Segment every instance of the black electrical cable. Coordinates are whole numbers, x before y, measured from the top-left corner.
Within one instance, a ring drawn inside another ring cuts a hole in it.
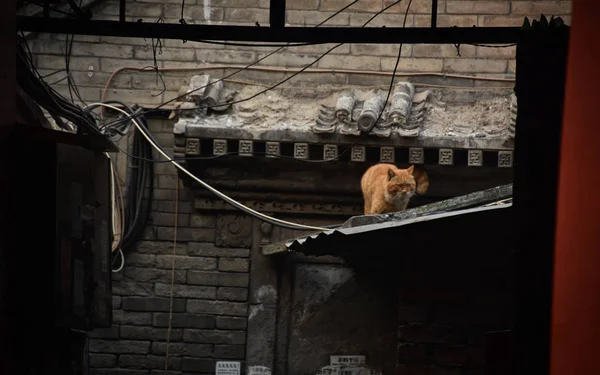
[[[21,43],[17,43],[17,81],[19,85],[27,95],[50,114],[56,121],[59,126],[66,128],[62,118],[75,124],[80,134],[88,133],[95,134],[102,134],[97,126],[96,118],[88,111],[84,110],[67,100],[43,80],[33,64],[31,51],[26,42],[25,38],[21,38]]]
[[[228,104],[230,105],[240,103],[250,100],[281,85],[304,71],[324,57],[334,49],[342,45],[342,42],[327,51],[314,61],[289,77],[266,89],[258,92],[258,93]],[[380,120],[385,110],[391,94],[401,55],[403,44],[400,44],[397,57],[386,99],[383,107],[379,113],[374,125]],[[336,161],[343,155],[369,135],[371,129],[368,131],[364,132],[362,136],[333,159],[309,161],[306,162],[320,163]],[[364,27],[380,14],[401,1],[400,0],[391,4],[372,16],[362,27]],[[406,27],[407,18],[412,4],[412,0],[410,0],[405,11],[403,23],[403,27]],[[153,111],[168,103],[168,101],[151,110],[141,112],[145,114]],[[259,60],[254,63],[247,66],[235,72],[232,75],[249,67],[257,63],[262,60]],[[203,109],[213,107],[211,106],[195,107],[194,109]],[[110,123],[107,125],[109,126],[124,120],[117,120],[116,122]],[[220,79],[222,80],[232,76],[230,75]],[[125,121],[129,119],[129,117],[125,117]],[[346,6],[346,8],[353,4],[353,3]],[[220,106],[224,104],[220,103],[217,105]],[[178,99],[179,98],[175,98],[170,101]],[[202,87],[197,89],[198,90],[204,87]],[[182,96],[188,95],[188,93]],[[272,53],[279,51],[277,50]],[[211,84],[204,86],[205,87]]]
[[[128,172],[125,212],[124,223],[124,230],[122,234],[122,239],[119,244],[119,248],[127,250],[133,247],[141,237],[144,229],[150,219],[154,192],[154,158],[152,146],[141,133],[137,130],[133,132],[131,146],[128,163],[131,167]],[[120,101],[112,100],[105,103],[108,104],[117,104],[123,106],[127,112],[136,117],[141,108],[135,110]],[[148,125],[145,116],[140,116],[138,123],[148,131]],[[87,108],[91,110],[99,106],[93,105]]]
[[[282,48],[291,47],[308,46],[326,44],[330,44],[323,42],[310,42],[288,43],[253,43],[231,42],[225,42],[206,40],[198,40],[199,43],[211,44],[229,46],[247,47],[260,48],[265,48],[278,47]],[[355,3],[359,0],[353,2]]]
[[[292,44],[288,43],[282,46],[259,59],[235,71],[230,74],[212,82],[210,82],[206,85],[195,89],[162,103],[154,108],[142,112],[144,115],[155,111],[170,103],[183,98],[194,92],[198,91],[222,81],[223,81],[257,64]],[[257,95],[246,98],[240,102],[253,99],[255,97],[273,89],[293,78],[317,62],[343,43],[340,43],[327,51],[309,65],[304,67],[303,69],[268,89],[264,90]],[[359,0],[355,0],[334,13],[318,24],[314,27],[319,27],[356,3]],[[401,2],[403,0],[398,0],[393,3],[385,7],[373,15],[362,27],[364,27],[376,17],[390,8]],[[229,103],[230,104],[234,104],[239,102]],[[221,107],[223,104],[219,104]]]

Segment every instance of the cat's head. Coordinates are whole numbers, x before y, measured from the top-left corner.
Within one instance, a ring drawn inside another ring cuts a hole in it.
[[[414,195],[417,187],[414,175],[414,166],[411,165],[409,168],[395,170],[391,168],[388,171],[386,186],[386,191],[389,196],[404,199],[408,199]]]

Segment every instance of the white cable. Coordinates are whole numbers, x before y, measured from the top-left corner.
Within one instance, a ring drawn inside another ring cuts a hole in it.
[[[116,234],[115,219],[115,213],[117,212],[116,208],[115,189],[115,174],[112,163],[109,153],[105,152],[105,156],[109,159],[110,166],[111,182],[110,188],[111,198],[111,215],[112,231],[113,239]],[[114,252],[117,248],[113,243],[111,251]]]
[[[131,118],[131,119],[135,126],[152,146],[154,148],[166,159],[177,168],[189,176],[208,190],[227,202],[244,210],[264,220],[273,222],[302,229],[322,231],[330,230],[329,229],[290,222],[271,217],[250,208],[237,201],[214,188],[197,177],[167,155],[146,133],[142,126],[137,121],[135,118]],[[101,106],[120,112],[130,117],[130,114],[120,108],[107,104],[98,102],[88,105],[85,109],[90,107]]]
[[[121,271],[124,267],[125,262],[124,260],[124,256],[123,252],[121,248],[119,248],[118,251],[120,255],[121,259],[121,263],[118,269],[114,270],[112,270],[113,273],[117,273]]]
[[[109,153],[105,152],[105,156],[109,159],[110,164],[111,180],[111,206],[112,210],[111,214],[112,228],[113,239],[116,234],[115,219],[115,215],[118,211],[116,205],[117,203],[115,197],[116,192],[115,187],[116,181],[115,179],[116,175],[115,171],[113,167],[112,161]],[[121,271],[124,267],[125,262],[124,259],[124,255],[120,247],[112,247],[111,253],[118,251],[121,257],[121,263],[118,269],[110,271],[113,273],[117,273]]]

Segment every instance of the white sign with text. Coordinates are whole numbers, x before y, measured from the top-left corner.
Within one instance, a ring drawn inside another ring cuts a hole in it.
[[[215,368],[215,375],[241,375],[241,362],[237,361],[217,361]]]

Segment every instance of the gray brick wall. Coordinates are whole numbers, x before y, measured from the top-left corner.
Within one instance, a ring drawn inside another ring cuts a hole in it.
[[[193,192],[182,187],[179,192],[180,197],[173,290],[173,303],[168,364],[169,374],[213,373],[215,360],[245,360],[246,328],[247,328],[250,249],[215,247],[216,216],[193,211]],[[171,289],[171,277],[175,212],[175,187],[178,180],[172,165],[156,164],[156,203],[145,239],[139,241],[135,249],[125,253],[125,266],[123,271],[115,274],[113,287],[114,323],[112,328],[93,331],[90,343],[91,363],[95,374],[109,375],[124,374],[162,374],[165,365]],[[150,120],[149,125],[157,137],[165,136],[163,145],[169,150],[173,143],[167,122]]]
[[[192,191],[181,188],[180,197],[173,292],[174,299],[168,374],[213,373],[216,359],[245,359],[250,258],[249,249],[215,247],[216,217],[194,212]],[[96,375],[139,374],[162,374],[165,360],[171,274],[176,172],[169,164],[156,164],[155,207],[150,224],[136,249],[127,253],[124,271],[115,276],[114,289],[115,325],[111,328],[94,332],[91,347],[92,366]],[[71,73],[84,100],[117,99],[130,104],[155,105],[176,96],[182,85],[187,85],[190,77],[210,65],[242,65],[251,63],[273,49],[223,46],[165,39],[157,64],[162,72],[167,91],[161,94],[162,86],[155,73],[139,69],[153,65],[150,40],[110,37],[76,36],[71,61]],[[399,73],[424,72],[513,78],[515,70],[515,48],[495,49],[464,45],[460,47],[461,58],[452,45],[404,45]],[[540,13],[562,16],[570,24],[570,2],[565,0],[547,1],[516,0],[464,1],[439,1],[439,26],[519,26],[525,16],[538,18]],[[187,23],[251,24],[268,22],[269,0],[186,0],[185,16]],[[316,64],[315,68],[362,70],[375,72],[392,70],[397,46],[352,44],[339,47]],[[287,0],[287,22],[291,25],[312,27],[348,3],[340,0]],[[30,41],[36,64],[42,76],[64,68],[65,35],[40,34],[33,37]],[[129,0],[127,5],[128,19],[155,22],[160,16],[167,22],[179,22],[181,0]],[[323,84],[354,85],[375,85],[388,83],[390,78],[360,74],[319,74],[306,72],[289,83],[297,87]],[[282,68],[303,66],[327,50],[327,45],[287,48],[259,65]],[[363,0],[329,22],[333,26],[358,26],[392,0]],[[406,26],[429,26],[430,0],[414,0]],[[290,74],[285,72],[245,71],[235,76],[236,79],[267,84],[277,82]],[[150,121],[150,127],[162,145],[171,153],[173,144],[172,122]],[[376,18],[372,26],[401,26],[407,1]],[[442,77],[416,77],[420,83],[467,86],[489,86],[493,83]],[[103,1],[93,9],[96,19],[118,19],[118,1]],[[218,77],[233,71],[231,67],[203,71]],[[68,88],[63,80],[52,86],[67,96]],[[58,73],[49,82],[63,78]]]
[[[254,48],[164,40],[162,54],[157,56],[157,66],[162,69],[167,91],[161,94],[162,85],[153,72],[138,69],[153,65],[151,40],[109,37],[79,36],[74,44],[71,65],[73,77],[79,86],[84,100],[96,100],[100,98],[111,74],[125,67],[129,69],[119,71],[110,81],[109,89],[104,93],[105,99],[118,99],[131,103],[154,105],[174,97],[182,85],[187,85],[189,78],[207,65],[246,65],[271,52],[273,48]],[[404,45],[399,73],[427,72],[466,75],[484,75],[489,77],[512,78],[515,71],[515,48],[489,48],[464,45],[460,47],[460,58],[453,45]],[[524,17],[539,18],[540,14],[560,16],[570,24],[571,3],[567,0],[488,0],[484,1],[439,1],[438,26],[521,26]],[[183,17],[191,24],[221,24],[252,25],[256,22],[268,25],[269,0],[210,0],[187,0]],[[392,71],[398,46],[392,45],[379,46],[352,44],[339,47],[316,64],[314,68],[361,70],[368,71]],[[288,0],[287,5],[287,24],[297,26],[314,26],[345,5],[347,1],[331,0]],[[127,6],[128,19],[155,23],[160,16],[166,22],[179,22],[181,8],[181,0],[130,0]],[[37,35],[31,43],[38,67],[44,75],[64,67],[65,35]],[[313,86],[326,83],[346,85],[377,85],[387,83],[390,78],[361,74],[322,74],[306,73],[290,81],[290,86]],[[257,65],[292,69],[308,64],[332,45],[287,48]],[[362,0],[328,22],[332,26],[360,26],[375,12],[390,4],[392,0]],[[430,26],[431,0],[413,0],[406,26]],[[369,26],[401,26],[408,1],[404,1],[377,17]],[[287,74],[280,72],[251,71],[236,75],[236,79],[267,84],[281,80]],[[106,0],[93,8],[95,19],[118,20],[118,1]],[[454,80],[442,77],[406,77],[422,83],[456,85]],[[461,79],[460,86],[493,86],[490,82]],[[224,74],[223,68],[203,71],[220,77]],[[57,90],[66,94],[68,90],[63,81],[55,85]]]

